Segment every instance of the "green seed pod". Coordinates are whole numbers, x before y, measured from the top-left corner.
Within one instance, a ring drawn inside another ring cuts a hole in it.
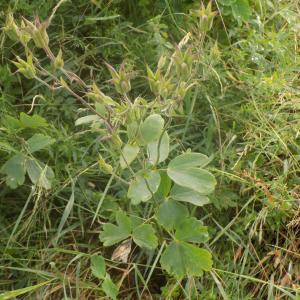
[[[59,69],[63,67],[64,65],[64,61],[62,57],[62,53],[61,48],[58,53],[58,54],[54,60],[53,64],[55,69]]]
[[[26,30],[30,35],[34,42],[37,48],[47,48],[49,43],[49,38],[46,30],[48,25],[46,22],[41,23],[38,17],[34,20],[36,21],[33,23],[25,19],[26,26]]]
[[[27,61],[22,60],[21,58],[17,57],[18,62],[13,62],[17,67],[18,68],[18,72],[22,73],[26,78],[31,79],[32,79],[36,77],[36,72],[35,68],[33,64],[32,56],[30,54],[27,58]]]
[[[19,41],[19,35],[20,33],[18,27],[15,22],[12,14],[10,12],[7,16],[5,25],[3,29],[4,31],[7,35],[12,41]]]

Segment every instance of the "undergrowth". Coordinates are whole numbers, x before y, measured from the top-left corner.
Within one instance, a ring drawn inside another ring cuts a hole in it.
[[[299,299],[300,292],[299,127],[299,10],[297,1],[227,0],[211,1],[83,1],[34,1],[20,0],[1,3],[1,53],[0,80],[1,96],[0,149],[1,153],[0,202],[0,299]]]

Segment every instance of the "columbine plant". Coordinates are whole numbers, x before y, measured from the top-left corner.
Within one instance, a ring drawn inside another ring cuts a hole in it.
[[[112,257],[126,263],[131,249],[131,242],[144,249],[154,250],[161,244],[161,252],[160,262],[163,269],[178,279],[188,276],[200,276],[203,271],[209,271],[212,266],[211,252],[199,246],[208,240],[208,231],[201,221],[191,215],[192,206],[202,206],[209,203],[208,195],[213,192],[216,184],[215,178],[206,168],[211,159],[204,154],[188,151],[170,159],[170,149],[172,149],[172,139],[169,132],[172,119],[182,112],[184,97],[193,84],[193,54],[187,46],[190,34],[186,35],[169,58],[165,56],[161,57],[155,71],[147,66],[147,75],[150,88],[154,96],[151,101],[138,97],[134,99],[130,98],[131,85],[129,76],[124,65],[117,70],[107,64],[116,91],[119,96],[117,99],[103,93],[95,82],[87,84],[76,75],[64,68],[63,52],[59,50],[58,54],[54,55],[49,46],[49,40],[46,29],[50,24],[53,15],[43,24],[37,19],[33,23],[24,19],[19,27],[10,14],[5,30],[11,38],[19,40],[25,47],[26,59],[17,58],[16,67],[26,78],[35,79],[53,89],[62,89],[68,92],[90,111],[89,115],[77,119],[75,126],[90,126],[102,136],[102,141],[116,153],[119,159],[109,162],[99,155],[99,164],[102,171],[111,174],[112,178],[127,186],[127,203],[128,211],[119,211],[115,213],[115,223],[106,223],[101,227],[100,240],[106,247],[118,245]],[[25,154],[17,154],[1,168],[9,179],[8,183],[14,188],[24,182],[25,169],[34,183],[46,188],[50,188],[49,181],[53,176],[49,168],[40,162],[37,174],[38,178],[32,178],[29,169],[34,167]],[[52,143],[52,139],[37,134],[26,142],[30,154]],[[49,68],[44,68],[34,54],[33,45],[44,50],[50,61],[53,72],[49,72]],[[22,178],[14,178],[10,171],[13,165],[22,168]],[[112,286],[109,276],[104,271],[97,277]],[[126,244],[126,255],[117,253]],[[51,87],[44,79],[45,75],[52,80]],[[96,265],[101,259],[93,258],[94,265]],[[98,205],[97,214],[101,208],[102,200]],[[44,181],[37,180],[44,174]],[[20,118],[20,127],[24,122]],[[98,274],[93,266],[93,273]],[[136,209],[139,205],[143,209]],[[105,263],[101,261],[102,268]]]

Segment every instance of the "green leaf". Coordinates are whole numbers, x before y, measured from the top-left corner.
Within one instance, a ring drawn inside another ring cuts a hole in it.
[[[168,176],[177,184],[181,186],[189,188],[201,194],[206,195],[210,193],[214,190],[216,183],[215,177],[209,172],[201,168],[206,165],[209,161],[208,157],[200,153],[185,153],[173,159],[169,164],[167,170]]]
[[[168,168],[174,169],[178,169],[183,168],[183,169],[195,167],[204,167],[210,162],[210,158],[203,154],[190,152],[191,153],[185,153],[180,155],[176,157],[169,163]]]
[[[130,218],[125,215],[124,213],[120,212],[118,212],[116,218],[116,219],[118,226],[108,223],[103,225],[103,230],[100,234],[100,238],[101,242],[103,242],[104,246],[110,246],[115,244],[127,238],[131,235],[131,223]]]
[[[160,171],[160,173],[161,181],[158,189],[156,193],[156,195],[163,197],[167,197],[170,191],[172,183],[171,179],[168,177],[165,171]]]
[[[118,287],[114,284],[109,275],[110,274],[106,274],[106,276],[101,286],[106,295],[107,296],[114,300],[118,299],[117,298],[118,292]]]
[[[210,252],[205,249],[187,243],[182,241],[174,241],[169,245],[168,245],[161,257],[160,261],[162,268],[166,270],[169,274],[174,275],[177,279],[181,279],[185,276],[201,276],[203,271],[210,271],[212,266],[212,260]]]
[[[116,214],[116,221],[119,227],[122,227],[122,229],[128,231],[126,232],[131,232],[132,227],[132,223],[131,218],[127,216],[124,212],[119,210]]]
[[[132,204],[136,205],[142,202],[145,202],[151,198],[152,196],[157,190],[159,186],[160,182],[160,175],[158,171],[152,170],[153,171],[148,170],[145,172],[139,172],[136,177],[131,183],[129,187],[128,194],[128,198],[130,198]]]
[[[47,121],[42,117],[38,115],[36,115],[30,116],[22,112],[21,111],[20,117],[20,121],[23,128],[33,128],[47,127],[48,125]]]
[[[96,255],[91,257],[91,266],[92,274],[99,279],[104,279],[105,277],[106,272],[105,261],[103,257],[98,255]]]
[[[175,227],[176,224],[188,216],[188,209],[183,205],[175,201],[171,200],[166,200],[160,205],[156,215],[159,224],[165,227],[165,228],[169,230]]]
[[[249,4],[248,0],[236,0],[235,2],[231,4],[232,12],[235,19],[245,21],[245,22],[249,20],[251,16],[251,8]]]
[[[12,157],[3,165],[1,169],[1,173],[6,175],[7,176],[6,181],[7,185],[14,189],[15,187],[16,189],[18,185],[22,185],[23,184],[25,180],[26,158],[21,154],[17,154]]]
[[[128,167],[137,156],[139,152],[140,148],[137,146],[136,146],[128,144],[126,145],[125,145],[122,151],[122,153],[120,157],[120,165],[122,169],[124,169]]]
[[[75,126],[78,126],[87,124],[95,122],[100,122],[100,121],[102,122],[101,118],[97,115],[89,115],[82,117],[78,118],[75,122]]]
[[[148,224],[142,224],[135,228],[134,228],[132,236],[134,241],[138,246],[143,247],[150,249],[155,249],[157,246],[158,241],[153,228],[152,225]]]
[[[54,174],[51,168],[43,163],[35,159],[28,159],[26,162],[26,168],[28,175],[32,182],[32,183],[37,184],[37,185],[46,189],[50,189],[51,187],[51,181],[54,177]]]
[[[205,195],[209,194],[214,190],[216,183],[216,181],[213,175],[209,172],[205,170],[197,168],[181,169],[169,169],[168,167],[168,174],[173,181],[179,185],[189,188],[197,192]]]
[[[169,136],[167,132],[165,132],[162,137],[160,141],[160,139],[156,141],[149,144],[147,148],[149,160],[151,164],[156,165],[154,164],[159,163],[164,161],[168,158],[169,152]]]
[[[176,224],[176,228],[175,239],[187,242],[202,243],[206,242],[209,238],[208,232],[206,226],[203,226],[202,222],[193,217],[189,217],[184,219]]]
[[[145,144],[148,144],[157,141],[160,137],[163,131],[164,124],[164,120],[160,115],[156,114],[151,114],[153,115],[148,116],[141,125],[140,127],[140,131],[142,139]]]
[[[175,184],[172,189],[170,195],[171,198],[175,200],[183,202],[187,202],[197,206],[202,206],[208,204],[210,201],[208,197],[197,192],[189,188],[188,188],[181,186]]]
[[[14,130],[22,128],[22,124],[21,124],[20,120],[17,119],[11,116],[7,115],[8,116],[4,116],[3,121],[3,123],[7,128],[14,129]]]
[[[28,148],[29,152],[32,153],[33,153],[42,149],[54,143],[55,141],[56,140],[48,136],[41,134],[36,134],[31,137],[31,138],[27,140]]]

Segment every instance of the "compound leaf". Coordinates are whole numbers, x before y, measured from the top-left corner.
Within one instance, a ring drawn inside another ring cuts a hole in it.
[[[148,144],[157,141],[161,135],[163,131],[164,124],[164,120],[160,115],[156,114],[151,114],[153,115],[148,116],[141,125],[140,128],[140,132],[142,139],[142,141],[146,144]]]
[[[106,276],[101,286],[106,295],[107,296],[112,299],[115,300],[117,299],[118,292],[118,288],[116,284],[114,284],[109,275],[110,274],[106,274]]]
[[[32,153],[33,153],[42,149],[54,143],[55,141],[56,140],[48,136],[41,134],[34,134],[31,138],[27,140],[28,148],[29,152]]]
[[[169,152],[169,136],[167,132],[165,132],[162,137],[162,138],[156,141],[149,144],[147,148],[149,160],[151,164],[156,165],[154,164],[159,163],[164,161],[168,158]]]
[[[209,172],[201,168],[205,166],[209,161],[208,157],[200,153],[185,153],[173,159],[169,164],[167,169],[167,173],[170,178],[177,184],[184,187],[189,188],[201,194],[206,195],[210,193],[214,190],[216,183],[215,177]]]
[[[134,229],[132,235],[134,241],[138,246],[143,247],[150,249],[155,249],[157,246],[158,241],[153,228],[152,225],[148,224],[142,224],[135,228]]]
[[[152,196],[157,190],[160,184],[160,180],[161,180],[159,172],[154,170],[150,171],[150,170],[145,171],[147,172],[139,172],[136,177],[131,183],[128,190],[128,198],[130,198],[132,204],[136,205],[142,202],[145,202],[151,198]]]
[[[105,261],[103,257],[99,255],[95,255],[91,257],[91,270],[93,275],[99,279],[104,279],[105,277],[106,272]]]
[[[100,234],[100,240],[102,241],[104,246],[110,246],[115,244],[127,238],[131,235],[131,223],[130,218],[125,215],[124,213],[120,212],[118,212],[116,218],[117,224],[119,225],[116,225],[109,223],[103,225],[103,230]]]
[[[207,241],[209,237],[208,233],[207,228],[206,226],[203,226],[202,222],[193,217],[189,217],[184,219],[180,222],[176,224],[176,229],[175,238],[182,241],[189,242],[198,243],[202,243]]]
[[[178,279],[181,279],[185,276],[201,276],[204,271],[210,271],[212,266],[212,258],[210,252],[205,249],[196,246],[182,241],[173,241],[167,247],[161,257],[160,261],[162,268],[166,270],[170,274],[174,276]]]
[[[128,144],[126,145],[125,145],[122,151],[122,153],[120,157],[120,165],[122,169],[124,169],[128,167],[133,161],[137,156],[139,152],[140,148],[137,146],[136,146]]]
[[[171,198],[175,200],[183,202],[187,202],[197,206],[202,206],[209,203],[210,201],[208,197],[197,192],[189,188],[188,188],[178,185],[175,184],[172,189],[170,195]]]
[[[166,200],[160,205],[156,215],[159,224],[163,226],[168,230],[174,228],[176,224],[177,223],[188,216],[188,209],[183,205],[175,201],[171,200]]]
[[[23,155],[19,153],[10,158],[2,167],[0,172],[4,174],[8,177],[6,177],[6,181],[7,185],[14,189],[15,187],[16,189],[18,185],[22,185],[24,183],[25,179],[25,169],[26,159]]]

